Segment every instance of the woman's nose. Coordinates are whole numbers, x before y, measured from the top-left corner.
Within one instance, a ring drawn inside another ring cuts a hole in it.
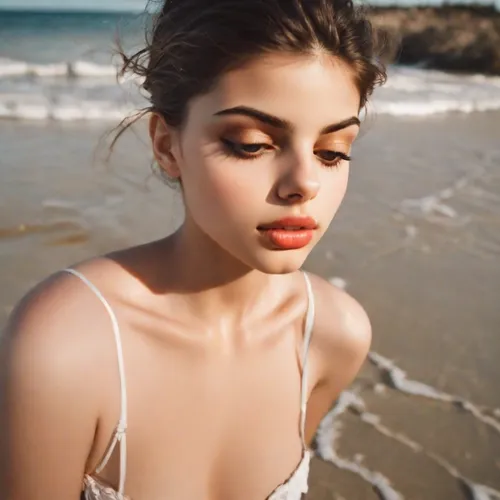
[[[280,179],[277,188],[277,194],[280,199],[289,203],[301,202],[305,202],[315,198],[320,190],[319,170],[315,162],[314,158],[296,157],[287,165],[286,170]]]

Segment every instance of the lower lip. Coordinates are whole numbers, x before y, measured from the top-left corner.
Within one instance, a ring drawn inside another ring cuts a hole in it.
[[[301,249],[308,245],[313,238],[314,230],[307,230],[309,229],[299,230],[273,229],[259,230],[274,246],[280,249],[287,250]]]

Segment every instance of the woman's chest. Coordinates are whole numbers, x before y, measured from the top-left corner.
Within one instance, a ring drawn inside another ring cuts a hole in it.
[[[214,357],[189,355],[159,356],[157,351],[148,354],[135,352],[142,363],[128,363],[127,492],[133,498],[152,500],[205,498],[210,499],[263,499],[289,478],[301,459],[302,447],[299,430],[301,375],[294,347],[291,343],[253,354],[248,352],[235,356]],[[116,415],[112,401],[103,417],[100,449],[104,448],[103,438],[111,434]],[[103,480],[116,485],[118,470],[112,459],[110,467],[103,472]]]

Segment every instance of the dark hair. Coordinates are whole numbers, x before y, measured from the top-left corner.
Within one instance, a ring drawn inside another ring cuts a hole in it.
[[[150,104],[136,119],[151,111],[160,113],[169,125],[176,127],[183,125],[188,104],[191,99],[210,90],[221,74],[242,65],[256,55],[277,51],[304,54],[324,51],[343,60],[351,69],[360,94],[360,109],[364,107],[375,86],[384,82],[386,78],[385,68],[378,56],[376,35],[363,7],[354,5],[352,0],[162,0],[161,9],[154,15],[151,33],[147,35],[146,47],[130,57],[121,52],[124,62],[121,75],[131,72],[144,78],[143,89],[147,91]],[[122,122],[117,138],[131,125],[130,119]]]

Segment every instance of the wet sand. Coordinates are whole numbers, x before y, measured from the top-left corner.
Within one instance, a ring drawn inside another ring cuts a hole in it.
[[[311,481],[310,500],[370,500],[375,498],[421,500],[497,499],[500,494],[474,486],[480,484],[500,492],[500,410],[500,346],[500,112],[415,119],[370,118],[355,150],[348,196],[337,218],[306,264],[307,269],[329,278],[343,278],[349,291],[363,303],[372,320],[374,333],[373,352],[362,373],[321,428],[317,441],[318,452],[326,461],[314,460]],[[0,122],[0,277],[0,326],[13,305],[32,284],[59,268],[94,254],[160,237],[174,229],[183,217],[179,195],[150,176],[147,147],[131,134],[123,139],[109,167],[102,166],[103,149],[92,165],[95,146],[104,129],[93,125]]]

